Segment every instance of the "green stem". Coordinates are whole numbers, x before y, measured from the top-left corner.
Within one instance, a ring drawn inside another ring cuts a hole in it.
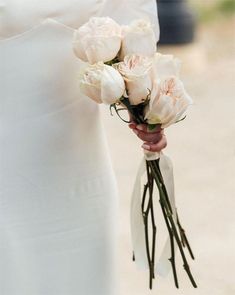
[[[175,261],[175,255],[174,242],[174,238],[171,227],[170,226],[169,222],[167,218],[167,214],[166,214],[164,206],[162,201],[160,198],[160,203],[162,210],[163,214],[166,224],[169,233],[171,248],[171,258],[170,256],[169,260],[171,264],[174,278],[176,288],[179,288],[177,275]]]
[[[154,177],[154,179],[158,187],[160,193],[160,197],[162,202],[165,209],[166,214],[171,226],[172,232],[175,238],[181,254],[182,259],[184,264],[183,263],[184,268],[187,273],[192,284],[196,289],[197,287],[197,286],[192,275],[186,258],[182,247],[181,243],[174,220],[172,214],[171,210],[170,210],[166,195],[165,196],[166,189],[163,190],[164,183],[161,183],[159,179],[158,173],[157,173],[154,165],[152,162],[154,161],[149,161],[152,173]]]
[[[187,246],[187,248],[192,259],[194,260],[195,258],[192,250],[188,240],[184,229],[183,229],[179,220],[178,213],[177,214],[177,224],[180,232],[182,244],[184,247]]]
[[[148,208],[146,210],[143,214],[144,223],[145,227],[145,236],[146,248],[147,256],[149,267],[149,274],[150,272],[149,279],[149,288],[152,289],[152,266],[150,254],[149,240],[148,229],[148,219],[149,211],[150,207],[148,203]]]
[[[142,205],[141,203],[142,209],[142,214],[144,222],[145,238],[146,251],[149,268],[149,288],[152,289],[152,276],[153,278],[152,271],[152,263],[150,253],[149,239],[148,228],[148,218],[151,205],[151,200],[149,199],[148,201],[146,210],[144,210],[145,200],[146,202],[147,191],[149,188],[149,181],[147,181],[146,185],[145,183],[142,199]]]
[[[148,182],[144,185],[144,189],[142,199],[142,205],[141,203],[142,210],[142,214],[144,211],[144,207],[147,193],[148,187]]]
[[[176,213],[177,222],[177,226],[178,226],[181,238],[181,242],[184,248],[186,245],[192,259],[195,259],[191,248],[186,235],[185,231],[182,227],[179,220],[178,213]],[[157,169],[156,171],[160,177],[161,181],[163,185],[163,189],[165,193],[169,207],[172,213],[172,210],[168,195],[161,172],[159,163],[159,159],[156,161],[154,161],[155,166]]]
[[[152,271],[152,278],[155,278],[154,268],[155,266],[155,253],[156,237],[156,233],[157,229],[156,227],[154,213],[153,195],[154,181],[151,172],[151,170],[148,164],[148,161],[146,161],[146,165],[147,175],[149,187],[149,198],[151,202],[150,210],[151,212],[152,230],[152,251],[151,255]]]
[[[143,111],[139,106],[131,105],[128,98],[127,98],[123,96],[120,101],[121,101],[121,102],[127,109],[132,116],[134,120],[137,124],[141,124],[145,123],[142,115],[141,115]]]
[[[162,196],[160,194],[160,203],[168,231],[170,239],[171,249],[171,256],[169,259],[170,262],[172,267],[173,275],[176,288],[179,288],[178,280],[177,276],[175,260],[175,255],[174,240],[174,236],[168,220],[162,200]],[[163,185],[164,181],[160,170],[159,163],[159,158],[158,160],[152,161],[152,163],[156,169],[155,171],[156,171],[159,178],[159,180]],[[167,202],[171,212],[172,214],[172,210],[171,205],[169,200],[167,200]],[[165,186],[162,185],[163,192],[166,193],[166,190]],[[158,192],[161,194],[161,191]]]

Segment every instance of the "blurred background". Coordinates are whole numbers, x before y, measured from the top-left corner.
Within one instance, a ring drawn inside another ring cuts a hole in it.
[[[165,278],[157,277],[154,281],[153,291],[148,290],[148,272],[143,272],[137,269],[135,264],[132,260],[132,254],[129,215],[131,194],[137,169],[142,157],[141,141],[116,117],[111,117],[108,108],[102,106],[103,119],[107,134],[115,173],[117,177],[120,195],[119,203],[120,207],[119,219],[120,229],[118,247],[118,253],[121,295],[172,295],[176,294],[183,295],[195,294],[200,295],[235,295],[235,281],[234,277],[235,261],[234,251],[235,247],[235,98],[235,0],[191,0],[187,1],[175,0],[159,0],[169,7],[175,1],[179,5],[185,5],[183,10],[186,15],[186,23],[188,27],[180,28],[186,32],[185,41],[179,32],[180,41],[175,40],[173,44],[167,44],[167,32],[164,31],[165,36],[161,36],[161,44],[157,47],[160,52],[173,54],[182,60],[182,69],[181,76],[187,90],[195,101],[186,120],[166,130],[168,144],[165,153],[171,157],[174,167],[177,207],[196,256],[196,261],[189,260],[192,271],[198,284],[198,290],[193,289],[182,266],[179,254],[177,258],[180,290],[175,289],[171,273]],[[177,13],[174,7],[172,11]]]

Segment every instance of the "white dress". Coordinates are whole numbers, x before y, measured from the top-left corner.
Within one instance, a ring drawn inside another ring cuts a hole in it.
[[[118,198],[117,189],[99,111],[99,106],[80,93],[77,78],[82,63],[75,56],[72,50],[73,30],[85,22],[92,16],[110,16],[122,23],[128,22],[132,19],[140,17],[150,17],[155,24],[157,34],[157,24],[156,6],[154,0],[84,0],[0,0],[0,226],[0,295],[118,295],[116,239],[118,231]]]

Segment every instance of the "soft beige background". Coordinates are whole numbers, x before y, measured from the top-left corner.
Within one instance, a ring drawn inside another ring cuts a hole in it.
[[[230,295],[235,294],[235,281],[234,277],[235,261],[235,224],[234,220],[235,210],[235,93],[234,26],[234,17],[229,19],[200,26],[195,43],[186,46],[174,47],[163,47],[159,50],[164,53],[170,52],[181,58],[183,62],[182,78],[195,103],[185,121],[169,128],[166,132],[168,140],[168,145],[166,152],[171,158],[174,164],[177,203],[181,218],[185,226],[196,256],[196,262],[190,261],[192,271],[199,286],[197,290],[193,289],[182,267],[181,258],[178,254],[178,271],[180,290],[175,289],[171,274],[166,278],[157,278],[154,282],[154,287],[152,291],[148,291],[148,272],[140,272],[131,260],[131,246],[129,220],[130,196],[138,165],[142,156],[141,143],[137,137],[117,117],[110,117],[108,107],[102,107],[103,116],[120,193],[120,223],[119,248],[119,269],[121,288],[121,295],[145,295],[149,294],[172,295],[176,294],[185,295],[195,294],[200,295]]]

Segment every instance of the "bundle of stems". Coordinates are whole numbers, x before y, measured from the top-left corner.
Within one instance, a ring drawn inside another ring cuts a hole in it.
[[[187,248],[192,259],[195,259],[186,235],[185,231],[181,225],[176,209],[172,207],[160,168],[160,160],[159,158],[155,160],[146,160],[147,183],[144,186],[142,198],[142,211],[145,233],[145,237],[146,251],[149,269],[149,288],[152,289],[153,284],[153,280],[155,277],[155,259],[156,237],[157,228],[155,222],[154,201],[153,203],[154,193],[154,187],[157,186],[159,201],[170,239],[171,253],[169,260],[171,264],[174,280],[176,288],[179,288],[176,266],[175,255],[175,244],[177,245],[183,262],[183,266],[194,288],[198,287],[193,277],[183,249]],[[125,120],[120,116],[119,111],[124,109],[128,111],[131,117],[131,121],[134,121],[139,124],[146,124],[143,114],[143,109],[147,102],[137,105],[131,105],[126,97],[121,98],[121,103],[125,108],[118,108],[119,104],[114,104],[110,106],[110,111],[113,107],[122,120],[129,123],[130,121]],[[149,219],[151,219],[151,227],[152,231],[150,240],[149,225]],[[133,260],[135,260],[135,255],[133,251]]]

